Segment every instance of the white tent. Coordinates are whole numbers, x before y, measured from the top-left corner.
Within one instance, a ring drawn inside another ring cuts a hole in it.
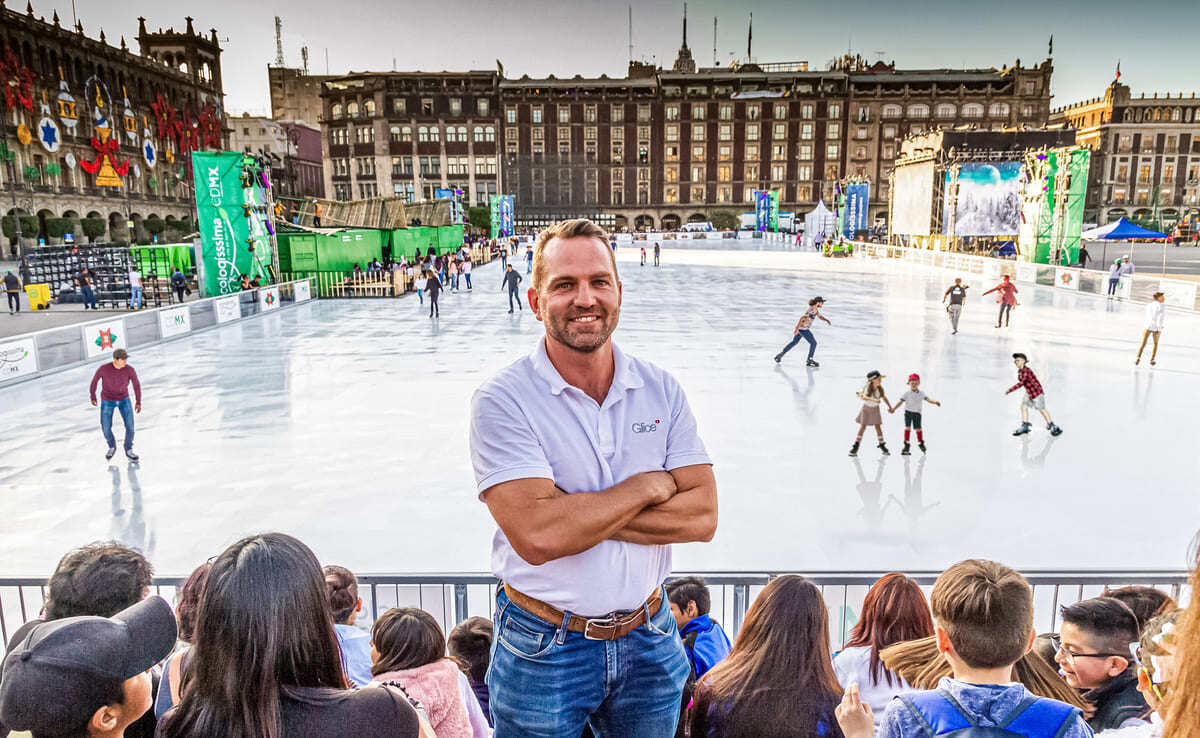
[[[817,233],[822,233],[825,241],[834,236],[836,229],[836,216],[821,200],[813,210],[805,215],[804,245],[809,248],[813,247],[813,239]]]

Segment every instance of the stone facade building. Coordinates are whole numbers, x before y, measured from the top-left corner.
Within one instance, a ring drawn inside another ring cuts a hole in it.
[[[536,227],[567,217],[592,217],[610,228],[667,228],[709,219],[711,209],[747,210],[755,189],[780,189],[782,209],[807,213],[820,199],[829,203],[838,182],[864,180],[872,183],[870,221],[883,222],[887,211],[887,184],[899,140],[915,131],[938,128],[998,130],[1044,127],[1049,117],[1052,62],[970,70],[909,70],[846,56],[822,71],[811,70],[806,62],[736,63],[727,68],[698,68],[687,44],[685,23],[683,43],[671,70],[633,61],[624,77],[506,78],[501,67],[496,72],[359,74],[327,79],[322,86],[322,131],[330,158],[325,162],[326,190],[338,200],[393,193],[418,199],[430,196],[434,186],[463,185],[469,204],[485,204],[498,177],[500,194],[515,194],[518,226]]]
[[[1077,129],[1076,143],[1093,149],[1084,219],[1101,225],[1125,217],[1156,229],[1170,230],[1182,222],[1195,223],[1200,216],[1200,101],[1193,92],[1187,99],[1182,93],[1134,97],[1129,87],[1115,79],[1102,96],[1056,109],[1051,113],[1051,121]]]
[[[245,114],[230,119],[230,150],[263,155],[271,160],[271,182],[276,189],[275,196],[292,197],[325,197],[324,178],[321,160],[321,135],[319,129],[296,122],[277,121]]]
[[[321,98],[321,87],[324,82],[337,76],[323,75],[312,75],[304,68],[294,68],[278,66],[269,66],[268,74],[271,108],[271,118],[278,121],[297,121],[313,127],[317,126],[322,115]]]
[[[37,244],[35,238],[48,239],[46,219],[101,217],[110,225],[99,241],[133,241],[150,239],[142,224],[149,216],[188,218],[195,212],[190,173],[190,150],[226,147],[220,53],[216,32],[197,34],[189,17],[184,31],[148,31],[144,19],[139,19],[138,50],[131,51],[123,37],[114,46],[101,28],[96,39],[86,36],[81,25],[65,28],[56,11],[50,20],[8,8],[0,1],[0,62],[12,99],[0,98],[5,107],[0,135],[5,161],[0,161],[0,212],[38,216],[39,233],[25,235],[24,246]],[[83,240],[79,227],[72,234]]]
[[[346,200],[395,195],[411,200],[434,199],[436,188],[461,189],[464,204],[487,204],[489,195],[498,194],[498,72],[475,71],[458,73],[370,73],[349,75],[328,80],[323,84],[321,128],[326,191],[333,199]]]

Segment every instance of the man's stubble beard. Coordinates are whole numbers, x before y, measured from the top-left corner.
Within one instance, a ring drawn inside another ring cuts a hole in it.
[[[571,334],[569,320],[577,314],[562,317],[555,315],[547,315],[546,323],[549,336],[559,343],[575,351],[582,353],[593,353],[608,342],[619,321],[620,306],[612,311],[604,311],[599,317],[603,327],[602,333],[596,335],[596,341],[589,335],[582,341]]]

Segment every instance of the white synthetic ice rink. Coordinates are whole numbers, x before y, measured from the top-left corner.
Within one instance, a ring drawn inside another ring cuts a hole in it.
[[[967,556],[993,557],[1023,569],[1185,569],[1189,542],[1200,525],[1200,456],[1194,415],[1200,410],[1200,317],[1169,312],[1157,368],[1133,367],[1144,307],[1022,284],[1012,329],[995,329],[995,304],[975,278],[958,336],[952,336],[940,300],[951,274],[899,263],[833,260],[788,251],[664,251],[664,267],[638,267],[634,249],[622,248],[625,305],[615,338],[623,348],[673,371],[687,392],[716,467],[722,511],[715,541],[675,547],[678,571],[755,571],[936,570]],[[110,464],[86,390],[94,367],[79,368],[0,390],[0,573],[44,577],[68,548],[111,537],[144,549],[161,575],[182,575],[246,533],[276,529],[296,534],[323,560],[363,572],[487,572],[492,520],[476,497],[466,448],[470,392],[489,374],[533,348],[542,330],[529,311],[509,316],[497,264],[475,270],[475,292],[444,295],[440,321],[432,323],[414,298],[317,302],[132,353],[146,395],[135,442],[142,465]],[[902,413],[884,416],[892,457],[881,460],[870,429],[858,460],[847,458],[864,374],[875,367],[888,375],[884,387],[895,401],[913,370],[942,407],[925,406],[928,456],[901,457]],[[1024,439],[1014,438],[1020,394],[1003,395],[1015,381],[1011,352],[1025,351],[1046,390],[1048,408],[1066,433],[1052,440],[1039,421]],[[817,324],[819,370],[805,370],[803,342],[778,366],[770,359],[785,343],[806,300],[822,294],[832,326]]]

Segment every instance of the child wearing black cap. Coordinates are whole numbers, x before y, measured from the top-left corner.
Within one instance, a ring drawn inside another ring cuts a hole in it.
[[[1027,365],[1028,360],[1026,354],[1015,352],[1012,356],[1015,364],[1018,369],[1017,382],[1006,391],[1006,395],[1020,388],[1026,389],[1026,396],[1022,399],[1021,408],[1022,425],[1013,432],[1014,437],[1027,434],[1031,431],[1031,425],[1029,421],[1029,409],[1033,408],[1038,410],[1047,422],[1047,429],[1053,437],[1062,434],[1062,429],[1053,422],[1049,413],[1045,408],[1045,396],[1042,386],[1034,373]]]
[[[0,721],[10,729],[30,732],[34,738],[53,736],[90,736],[117,737],[152,706],[150,669],[169,655],[176,642],[177,626],[174,614],[165,600],[153,595],[109,618],[86,616],[64,618],[36,625],[10,650],[3,664],[3,679],[0,685]]]
[[[885,377],[877,370],[868,371],[866,386],[856,394],[864,403],[856,418],[859,428],[857,436],[849,453],[853,457],[857,455],[867,425],[874,425],[879,440],[878,447],[885,456],[890,455],[885,442],[881,426],[882,418],[880,407],[881,403],[886,404],[890,412],[895,411],[887,397],[880,381]]]
[[[832,326],[831,322],[819,312],[819,308],[824,304],[824,298],[818,295],[809,301],[809,307],[801,317],[794,330],[793,338],[779,353],[774,356],[774,361],[779,364],[783,356],[803,339],[809,342],[809,350],[806,365],[810,367],[819,367],[819,363],[813,359],[817,343],[811,329],[814,319],[819,318]]]

